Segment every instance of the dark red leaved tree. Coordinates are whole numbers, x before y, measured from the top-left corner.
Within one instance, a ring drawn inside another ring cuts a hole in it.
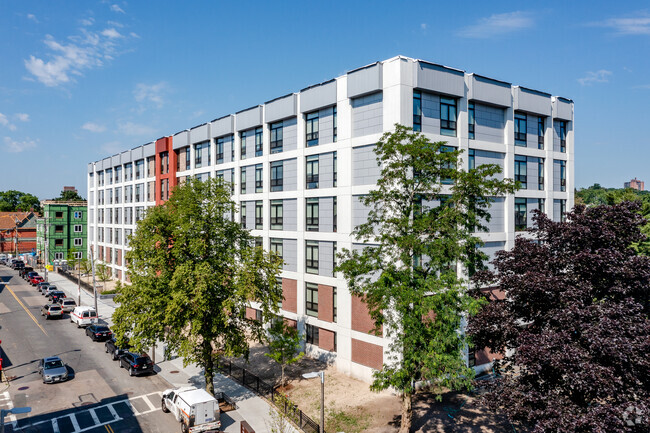
[[[576,207],[564,223],[553,222],[541,214],[536,217],[536,228],[531,231],[532,237],[519,237],[511,251],[498,253],[494,261],[495,271],[476,274],[478,286],[498,287],[506,293],[504,301],[493,301],[469,321],[468,331],[476,347],[486,347],[507,355],[499,362],[501,378],[491,383],[483,399],[485,403],[534,432],[649,432],[650,406],[650,258],[637,255],[630,245],[645,240],[639,229],[647,222],[638,213],[639,205],[630,201],[611,206]]]

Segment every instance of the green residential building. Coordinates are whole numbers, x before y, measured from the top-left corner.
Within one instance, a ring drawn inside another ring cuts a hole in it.
[[[54,261],[84,259],[88,258],[87,229],[87,201],[64,202],[60,201],[48,200],[41,202],[44,217],[37,220],[37,247],[39,256],[42,262],[52,265]]]

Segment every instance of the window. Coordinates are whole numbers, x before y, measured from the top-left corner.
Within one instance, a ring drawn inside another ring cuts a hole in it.
[[[526,230],[527,226],[527,213],[526,198],[515,198],[515,231],[522,231]]]
[[[318,155],[306,157],[306,189],[315,189],[319,187],[319,159]]]
[[[145,208],[141,206],[137,206],[136,208],[135,206],[135,221],[137,222],[141,220],[144,216],[145,210]]]
[[[83,241],[82,238],[74,238],[73,243],[74,246],[81,246],[83,245]]]
[[[544,160],[543,158],[539,158],[538,167],[538,190],[544,190]]]
[[[255,156],[262,156],[263,154],[263,129],[262,127],[258,127],[255,131]]]
[[[74,232],[77,233],[81,233],[82,231],[82,225],[74,225]]]
[[[168,171],[168,152],[160,152],[161,162],[161,174],[166,174]],[[144,177],[144,160],[140,160],[135,162],[136,166],[135,168],[136,174],[136,179],[140,179]]]
[[[114,182],[113,181],[112,169],[106,169],[105,171],[105,175],[108,180],[108,185],[110,185]]]
[[[75,211],[74,214],[74,218],[77,219],[81,219],[82,217],[82,211]]]
[[[124,165],[124,179],[125,181],[129,181],[133,180],[133,170],[132,163],[128,163]]]
[[[270,151],[273,155],[273,153],[279,153],[283,151],[283,122],[277,122],[270,125],[270,131],[271,135],[270,140]]]
[[[560,161],[560,191],[566,191],[566,161]]]
[[[277,161],[270,164],[271,174],[271,179],[270,183],[272,192],[277,191],[283,191],[283,161]]]
[[[283,241],[282,239],[274,238],[270,238],[270,251],[274,253],[281,259],[283,258]]]
[[[121,166],[117,166],[114,170],[115,175],[114,180],[115,178],[115,183],[120,183],[122,179],[122,168]]]
[[[334,197],[333,200],[333,232],[337,232],[337,197]]]
[[[333,187],[337,187],[337,152],[335,151],[333,155]]]
[[[116,188],[114,193],[115,197],[115,204],[120,204],[121,200],[121,194],[122,188],[118,188],[120,187]]]
[[[151,157],[147,157],[147,177],[154,177],[155,175],[155,158],[156,157],[152,156]]]
[[[319,198],[306,198],[306,231],[319,231]]]
[[[242,194],[246,194],[246,167],[241,167],[240,170],[240,193]]]
[[[257,248],[263,248],[263,239],[260,237],[255,237],[254,240],[254,246]]]
[[[63,233],[64,229],[63,225],[56,225],[55,228],[55,233]]]
[[[318,285],[311,283],[306,283],[306,314],[314,317],[318,317]]]
[[[469,149],[468,152],[468,169],[470,170],[475,169],[475,150],[473,149]]]
[[[538,149],[544,149],[544,140],[545,122],[543,117],[538,117]]]
[[[241,154],[240,156],[241,160],[247,159],[246,158],[246,142],[247,132],[243,130],[240,134],[240,139],[241,143],[240,146]]]
[[[262,164],[257,164],[255,167],[255,193],[259,193],[263,192],[263,168]]]
[[[567,126],[567,122],[565,121],[559,121],[560,127],[559,125],[560,145],[560,152],[566,152],[566,146]]]
[[[475,106],[473,102],[469,102],[468,107],[468,133],[469,139],[474,139],[475,137]]]
[[[521,182],[521,189],[527,189],[527,157],[519,155],[515,155],[515,181]]]
[[[74,258],[77,259],[83,259],[83,253],[81,252],[74,252]]]
[[[421,131],[422,104],[421,97],[421,91],[413,91],[413,130],[417,132]]]
[[[544,198],[540,198],[539,200],[538,198],[538,209],[541,213],[545,213],[545,200]]]
[[[63,239],[55,239],[55,246],[60,247],[64,246],[63,245]]]
[[[259,230],[263,229],[263,201],[259,200],[255,202],[255,229]]]
[[[207,166],[211,165],[210,142],[206,140],[206,142],[199,143],[194,145],[195,159],[195,168],[201,168],[205,162],[207,162]]]
[[[270,226],[271,230],[283,230],[283,200],[270,200]]]
[[[306,241],[306,273],[318,274],[318,268],[319,252],[318,250],[319,246],[318,241]]]
[[[319,328],[315,326],[307,324],[306,325],[306,343],[308,343],[314,345],[318,345],[319,343]]]
[[[144,197],[142,195],[142,190],[143,184],[136,184],[135,187],[135,200],[136,202],[140,202]]]
[[[245,228],[246,228],[246,202],[241,202],[240,205],[240,222],[242,227]]]
[[[217,151],[216,149],[216,164],[220,164],[224,162],[224,148],[225,138],[221,137],[216,140]]]
[[[444,97],[440,97],[440,102],[441,118],[440,122],[441,128],[441,134],[445,135],[456,136],[456,121],[457,117],[456,110],[456,100],[451,98]]]
[[[515,123],[514,128],[515,126],[515,145],[526,146],[527,119],[525,114],[515,113],[515,120],[514,118]]]
[[[337,142],[337,108],[335,105],[333,108],[333,142]]]
[[[475,351],[475,347],[473,346],[468,346],[468,367],[472,367],[476,366]]]
[[[449,161],[444,163],[442,168],[444,168],[446,173],[450,174],[441,179],[441,183],[446,185],[450,185],[454,183],[453,176],[452,172],[456,172],[456,167],[454,162]],[[444,145],[440,147],[440,152],[443,153],[452,152],[456,151],[456,148],[449,146]]]
[[[333,322],[337,322],[337,288],[335,287],[333,287]]]
[[[55,218],[63,218],[63,212],[61,211],[56,211],[55,214]]]
[[[308,113],[306,119],[306,141],[308,147],[318,145],[319,120],[319,112]]]
[[[63,258],[63,253],[61,252],[55,252],[54,257],[55,260],[62,260]],[[57,246],[62,246],[62,241],[61,244]],[[58,239],[57,242],[59,241]]]
[[[566,222],[566,201],[565,199],[561,199],[559,200],[560,214],[560,221],[562,222]]]

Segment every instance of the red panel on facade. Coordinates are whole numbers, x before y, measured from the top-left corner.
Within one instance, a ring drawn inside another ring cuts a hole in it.
[[[282,278],[282,284],[283,296],[282,309],[290,312],[297,313],[297,280]]]
[[[333,322],[333,287],[319,284],[318,287],[318,319],[329,322]]]
[[[351,328],[353,330],[365,333],[370,333],[374,328],[374,322],[370,316],[368,308],[366,304],[361,297],[352,295],[351,300]],[[382,326],[378,335],[381,336],[383,332],[383,328]]]
[[[320,328],[319,331],[319,347],[324,350],[331,351],[335,351],[335,332]]]
[[[353,362],[369,367],[373,368],[377,370],[381,370],[383,363],[383,347],[381,346],[359,340],[353,338],[351,341],[351,358]]]

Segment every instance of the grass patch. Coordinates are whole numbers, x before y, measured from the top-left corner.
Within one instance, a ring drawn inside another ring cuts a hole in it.
[[[360,433],[366,430],[370,423],[370,418],[369,414],[354,408],[352,411],[348,412],[341,410],[329,410],[326,421],[326,431],[330,431],[339,432],[343,431],[347,433]]]

